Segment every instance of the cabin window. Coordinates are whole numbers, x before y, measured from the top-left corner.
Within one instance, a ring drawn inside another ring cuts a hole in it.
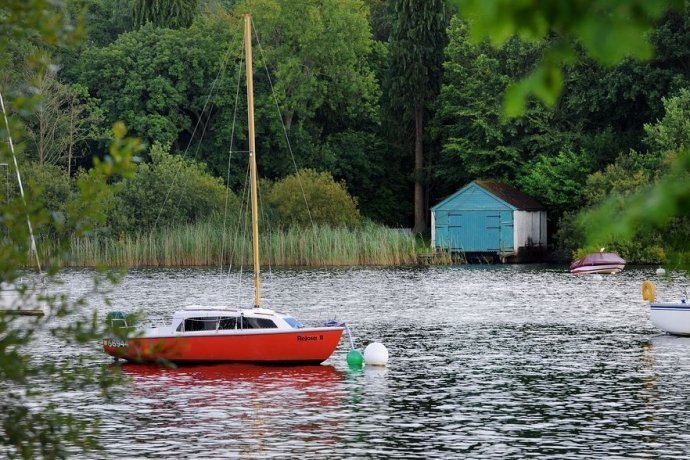
[[[199,331],[212,331],[216,330],[218,321],[218,317],[204,317],[202,318],[189,318],[185,320],[184,325],[184,329],[186,332]]]
[[[241,323],[243,329],[264,329],[277,328],[276,324],[272,320],[265,318],[241,317]]]
[[[237,328],[237,322],[236,317],[221,317],[219,322],[219,326],[218,329],[223,330],[233,330]]]
[[[287,316],[283,319],[293,328],[299,329],[304,327],[304,325],[294,318],[289,316]]]

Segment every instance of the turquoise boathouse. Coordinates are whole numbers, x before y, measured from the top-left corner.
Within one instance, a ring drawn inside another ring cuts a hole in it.
[[[477,180],[468,184],[452,195],[431,208],[432,232],[432,248],[451,252],[491,254],[499,256],[503,260],[516,255],[524,248],[545,248],[547,243],[547,218],[546,211],[540,203],[514,187],[494,181]]]

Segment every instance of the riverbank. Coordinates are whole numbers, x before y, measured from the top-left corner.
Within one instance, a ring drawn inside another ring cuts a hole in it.
[[[132,235],[123,235],[117,238],[101,237],[72,238],[67,253],[63,259],[63,265],[71,267],[93,267],[101,265],[127,268],[142,267],[209,266],[251,265],[251,238],[213,223],[200,223]],[[395,266],[417,264],[418,253],[429,252],[428,248],[411,233],[369,223],[357,228],[314,226],[263,231],[260,241],[260,254],[262,266],[347,266],[366,265]],[[47,253],[51,248],[49,244],[43,244],[41,250]]]
[[[93,236],[70,239],[67,250],[58,251],[54,242],[43,239],[37,244],[43,260],[51,260],[50,254],[61,253],[59,265],[66,267],[95,267],[99,266],[128,268],[147,267],[226,266],[252,266],[251,237],[235,229],[223,228],[222,224],[212,221],[132,234],[124,234],[117,237]],[[354,228],[342,227],[316,226],[306,228],[264,229],[261,234],[260,249],[261,265],[266,266],[300,266],[304,267],[442,265],[473,263],[464,254],[432,251],[429,241],[406,231],[369,222]],[[617,249],[630,265],[663,263],[663,253],[654,252],[657,248],[633,251],[626,247]],[[566,264],[572,261],[564,251],[549,251],[528,262]],[[493,263],[481,260],[477,263]]]

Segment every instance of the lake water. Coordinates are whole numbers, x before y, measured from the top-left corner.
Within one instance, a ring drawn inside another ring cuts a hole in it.
[[[515,458],[532,457],[584,458],[603,457],[688,458],[690,447],[690,339],[663,335],[652,326],[639,290],[643,279],[655,279],[659,300],[677,301],[689,283],[685,275],[674,273],[668,278],[656,277],[654,268],[629,268],[619,275],[574,277],[562,266],[525,265],[501,266],[466,266],[390,269],[367,268],[302,270],[275,270],[264,277],[263,305],[281,311],[288,311],[310,326],[335,318],[351,326],[357,349],[378,340],[387,346],[391,357],[387,367],[350,370],[344,360],[350,344],[345,336],[335,354],[321,367],[264,367],[225,365],[166,369],[153,366],[123,365],[130,379],[117,399],[105,402],[97,393],[53,390],[64,411],[101,419],[101,442],[106,451],[89,454],[96,458],[140,457],[155,458],[281,457],[342,458],[393,456],[409,458]],[[162,270],[132,270],[110,295],[112,306],[93,300],[100,311],[144,309],[150,322],[168,321],[175,309],[187,304],[252,304],[251,279],[224,276],[218,269],[170,269]],[[61,275],[73,296],[86,292],[89,271],[72,271]],[[95,343],[86,361],[95,366],[111,363]],[[65,357],[68,349],[54,349],[47,340],[40,352]]]

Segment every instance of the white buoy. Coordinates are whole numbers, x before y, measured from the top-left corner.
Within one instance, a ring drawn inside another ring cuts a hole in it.
[[[659,268],[656,270],[656,274],[659,275],[664,275],[666,272],[667,271],[663,268]]]
[[[364,360],[365,364],[373,366],[386,366],[389,358],[389,354],[387,349],[383,344],[378,342],[375,342],[370,344],[365,348],[364,353]]]

